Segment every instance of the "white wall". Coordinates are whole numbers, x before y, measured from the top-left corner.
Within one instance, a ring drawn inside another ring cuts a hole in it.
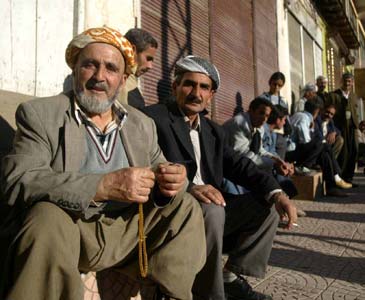
[[[74,35],[89,27],[107,25],[118,29],[123,33],[129,28],[134,27],[135,23],[140,24],[140,0],[4,0],[0,0],[0,26],[2,30],[0,36],[0,89],[36,96],[43,96],[56,94],[62,91],[65,78],[71,73],[64,60],[64,53],[67,45]]]

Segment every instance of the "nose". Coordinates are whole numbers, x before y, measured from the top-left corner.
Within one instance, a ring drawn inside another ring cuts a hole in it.
[[[190,94],[199,99],[200,99],[200,89],[199,85],[196,85],[192,86],[192,88]]]
[[[101,63],[98,68],[95,70],[94,77],[95,78],[97,82],[104,81],[105,79],[105,71],[106,71],[104,66]]]

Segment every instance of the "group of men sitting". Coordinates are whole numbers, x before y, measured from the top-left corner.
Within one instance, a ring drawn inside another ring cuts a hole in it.
[[[307,83],[303,89],[303,96],[296,106],[296,112],[290,118],[290,122],[294,132],[291,138],[296,142],[297,146],[295,150],[288,153],[290,159],[301,163],[305,172],[317,165],[322,169],[327,188],[327,194],[330,196],[345,197],[348,195],[341,190],[356,187],[356,184],[352,182],[354,174],[358,148],[356,140],[356,132],[358,129],[363,132],[365,123],[359,120],[359,110],[362,109],[359,105],[357,97],[352,91],[354,80],[353,75],[349,73],[344,73],[342,77],[342,86],[333,92],[326,92],[328,80],[323,76],[319,76],[316,81],[316,85]]]
[[[173,101],[168,104],[157,104],[145,107],[141,101],[137,101],[142,112],[126,103],[142,96],[136,85],[130,84],[126,91],[126,82],[133,81],[151,68],[158,42],[140,45],[132,39],[147,36],[143,30],[128,33],[130,42],[116,30],[108,27],[89,29],[73,38],[66,50],[66,63],[72,69],[73,81],[72,91],[51,97],[32,100],[21,104],[16,111],[17,130],[12,151],[3,160],[1,174],[1,192],[8,206],[17,211],[16,216],[19,228],[7,251],[5,277],[1,284],[5,299],[67,299],[84,299],[80,272],[99,271],[112,268],[135,280],[156,285],[154,299],[273,299],[253,290],[244,276],[264,277],[279,219],[288,230],[297,222],[296,208],[277,179],[246,155],[227,142],[230,138],[226,130],[204,115],[221,83],[218,69],[208,60],[190,55],[181,59],[176,63],[172,88]],[[255,99],[249,107],[254,117],[249,124],[253,138],[275,107]],[[274,154],[269,156],[277,173],[284,176],[293,173],[291,164]],[[224,179],[245,188],[244,193],[228,193],[222,188]],[[262,142],[247,146],[257,155]],[[141,244],[146,236],[147,261]],[[222,266],[222,253],[228,253],[228,260]],[[279,116],[272,124],[274,129],[282,113],[277,109]]]

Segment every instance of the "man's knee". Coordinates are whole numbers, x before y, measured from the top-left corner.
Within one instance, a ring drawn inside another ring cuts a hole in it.
[[[225,215],[225,211],[224,207],[213,204],[209,204],[201,203],[204,220],[205,229],[207,241],[210,245],[212,243],[216,243],[222,241],[224,233]]]
[[[17,237],[18,240],[29,243],[39,242],[45,248],[54,248],[57,253],[57,245],[67,243],[71,248],[71,243],[74,242],[78,243],[79,237],[77,226],[69,215],[55,204],[48,202],[38,202],[30,209],[26,216],[22,227]]]

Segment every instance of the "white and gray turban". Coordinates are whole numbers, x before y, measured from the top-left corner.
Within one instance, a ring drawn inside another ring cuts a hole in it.
[[[207,60],[193,55],[189,55],[176,62],[175,71],[174,75],[176,76],[182,74],[186,72],[193,72],[202,73],[210,77],[213,83],[213,90],[218,90],[220,83],[220,76],[218,71],[216,67],[211,63]]]

